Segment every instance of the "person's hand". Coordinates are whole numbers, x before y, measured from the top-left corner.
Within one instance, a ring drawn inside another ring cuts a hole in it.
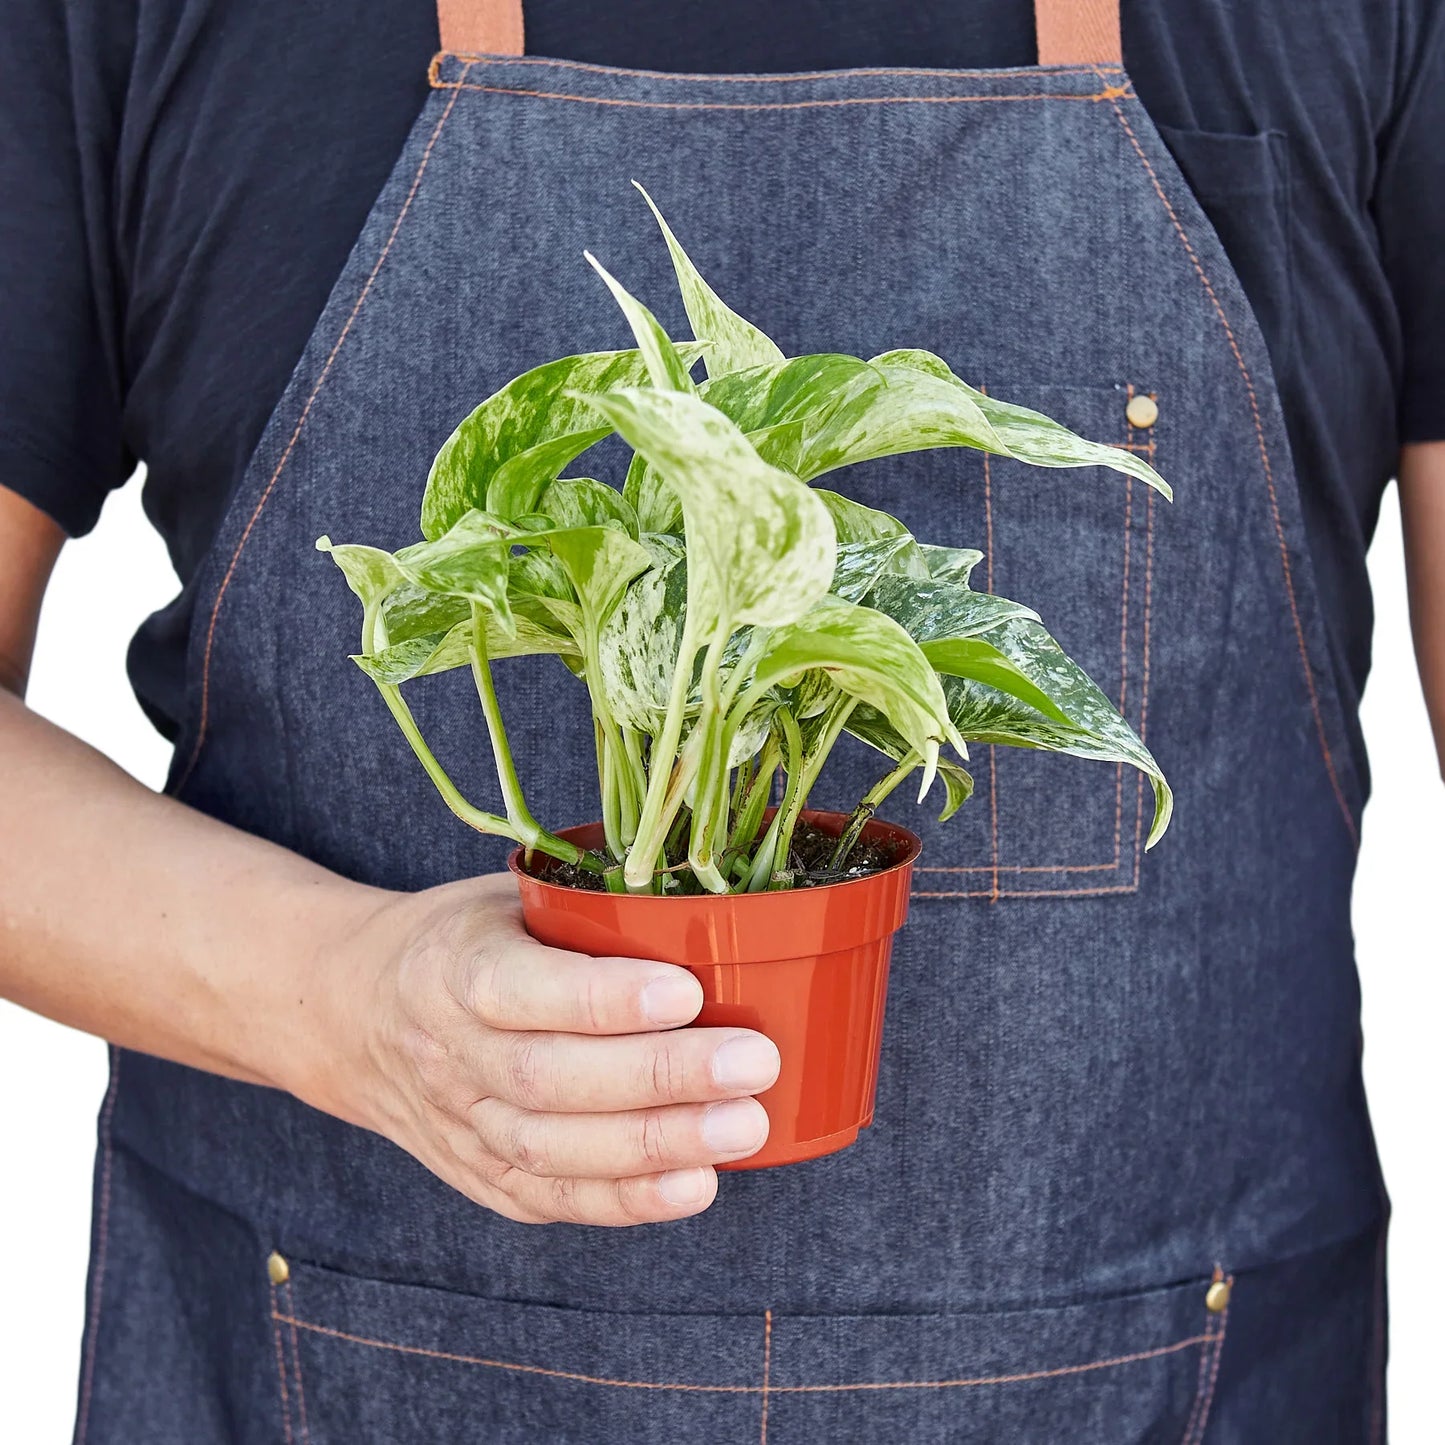
[[[742,1028],[682,1028],[702,1007],[702,988],[685,969],[663,963],[588,956],[547,948],[525,933],[515,886],[506,874],[397,897],[369,915],[352,936],[329,944],[318,966],[327,1040],[319,1045],[320,1068],[297,1093],[335,1114],[388,1136],[463,1195],[516,1221],[627,1225],[681,1218],[707,1209],[718,1189],[713,1164],[754,1154],[767,1138],[767,1117],[753,1095],[774,1083],[780,1066],[776,1047],[762,1035]]]

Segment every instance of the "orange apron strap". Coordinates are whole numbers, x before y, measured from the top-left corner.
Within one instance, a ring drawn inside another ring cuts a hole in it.
[[[524,50],[522,0],[437,0],[441,47],[444,51],[467,54],[522,55]]]
[[[1035,11],[1039,64],[1044,65],[1075,64],[1121,65],[1122,49],[1118,0],[1035,0]]]

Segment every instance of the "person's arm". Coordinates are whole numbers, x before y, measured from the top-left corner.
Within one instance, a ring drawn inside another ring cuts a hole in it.
[[[0,486],[0,750],[0,996],[124,1046],[296,1095],[310,1104],[389,1137],[471,1199],[517,1220],[625,1224],[684,1217],[708,1207],[717,1191],[713,1163],[754,1153],[766,1138],[766,1115],[751,1097],[777,1077],[777,1050],[761,1036],[739,1029],[678,1029],[697,1015],[702,991],[686,970],[655,962],[590,958],[544,947],[526,936],[509,876],[467,880],[413,895],[365,887],[150,791],[91,748],[30,712],[21,700],[41,597],[63,537],[46,515]]]
[[[1418,666],[1442,772],[1445,779],[1445,440],[1408,445],[1402,449],[1398,481],[1400,494],[1411,621]]]

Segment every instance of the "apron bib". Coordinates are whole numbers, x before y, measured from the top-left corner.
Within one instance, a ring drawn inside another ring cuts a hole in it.
[[[1381,1438],[1383,1200],[1365,1108],[1349,911],[1361,788],[1349,761],[1270,363],[1235,273],[1121,69],[1116,5],[1039,3],[1039,68],[694,76],[630,71],[521,56],[521,9],[506,0],[445,0],[429,99],[252,460],[208,560],[191,648],[192,702],[170,789],[192,805],[370,883],[408,889],[501,868],[506,847],[458,825],[429,787],[367,680],[352,664],[355,612],[314,538],[326,531],[393,549],[413,539],[427,465],[458,418],[516,372],[563,354],[629,344],[612,300],[580,257],[589,246],[680,335],[670,262],[629,179],[643,182],[717,290],[793,353],[927,346],[968,379],[1099,440],[1144,451],[1175,487],[1176,505],[1102,470],[1044,471],[959,450],[873,462],[832,483],[934,542],[986,547],[985,587],[1027,600],[1144,735],[1178,791],[1173,831],[1145,861],[1146,789],[1124,768],[985,746],[975,749],[976,796],[947,827],[900,802],[892,810],[926,840],[909,923],[895,951],[875,1124],[852,1149],[806,1165],[726,1176],[714,1208],[679,1224],[619,1231],[519,1226],[473,1206],[392,1145],[280,1095],[131,1053],[117,1055],[102,1118],[90,1307],[77,1439],[91,1444],[727,1441],[1173,1442],[1362,1441]],[[586,692],[546,657],[502,665],[502,702],[532,809],[552,828],[595,816]],[[408,690],[425,732],[466,793],[496,807],[474,699],[443,675]],[[850,753],[817,796],[850,807],[877,765]],[[624,450],[602,447],[587,469],[616,481]]]

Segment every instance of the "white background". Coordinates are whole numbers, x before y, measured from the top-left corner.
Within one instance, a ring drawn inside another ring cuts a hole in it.
[[[1355,912],[1365,1012],[1367,1080],[1396,1217],[1391,1240],[1392,1335],[1391,1410],[1395,1445],[1423,1445],[1445,1438],[1438,1401],[1445,1267],[1440,1201],[1445,1052],[1439,1023],[1445,1011],[1445,956],[1440,923],[1445,877],[1445,801],[1410,655],[1397,506],[1392,488],[1371,558],[1378,609],[1376,664],[1364,709],[1376,790],[1366,816]],[[69,1440],[83,1315],[94,1123],[105,1082],[104,1046],[0,1003],[0,1438],[15,1445],[60,1445]],[[30,698],[37,710],[99,747],[145,782],[160,786],[169,751],[140,714],[124,678],[127,640],[140,618],[169,599],[175,586],[162,546],[144,522],[134,484],[114,497],[96,534],[65,549],[46,607]]]

